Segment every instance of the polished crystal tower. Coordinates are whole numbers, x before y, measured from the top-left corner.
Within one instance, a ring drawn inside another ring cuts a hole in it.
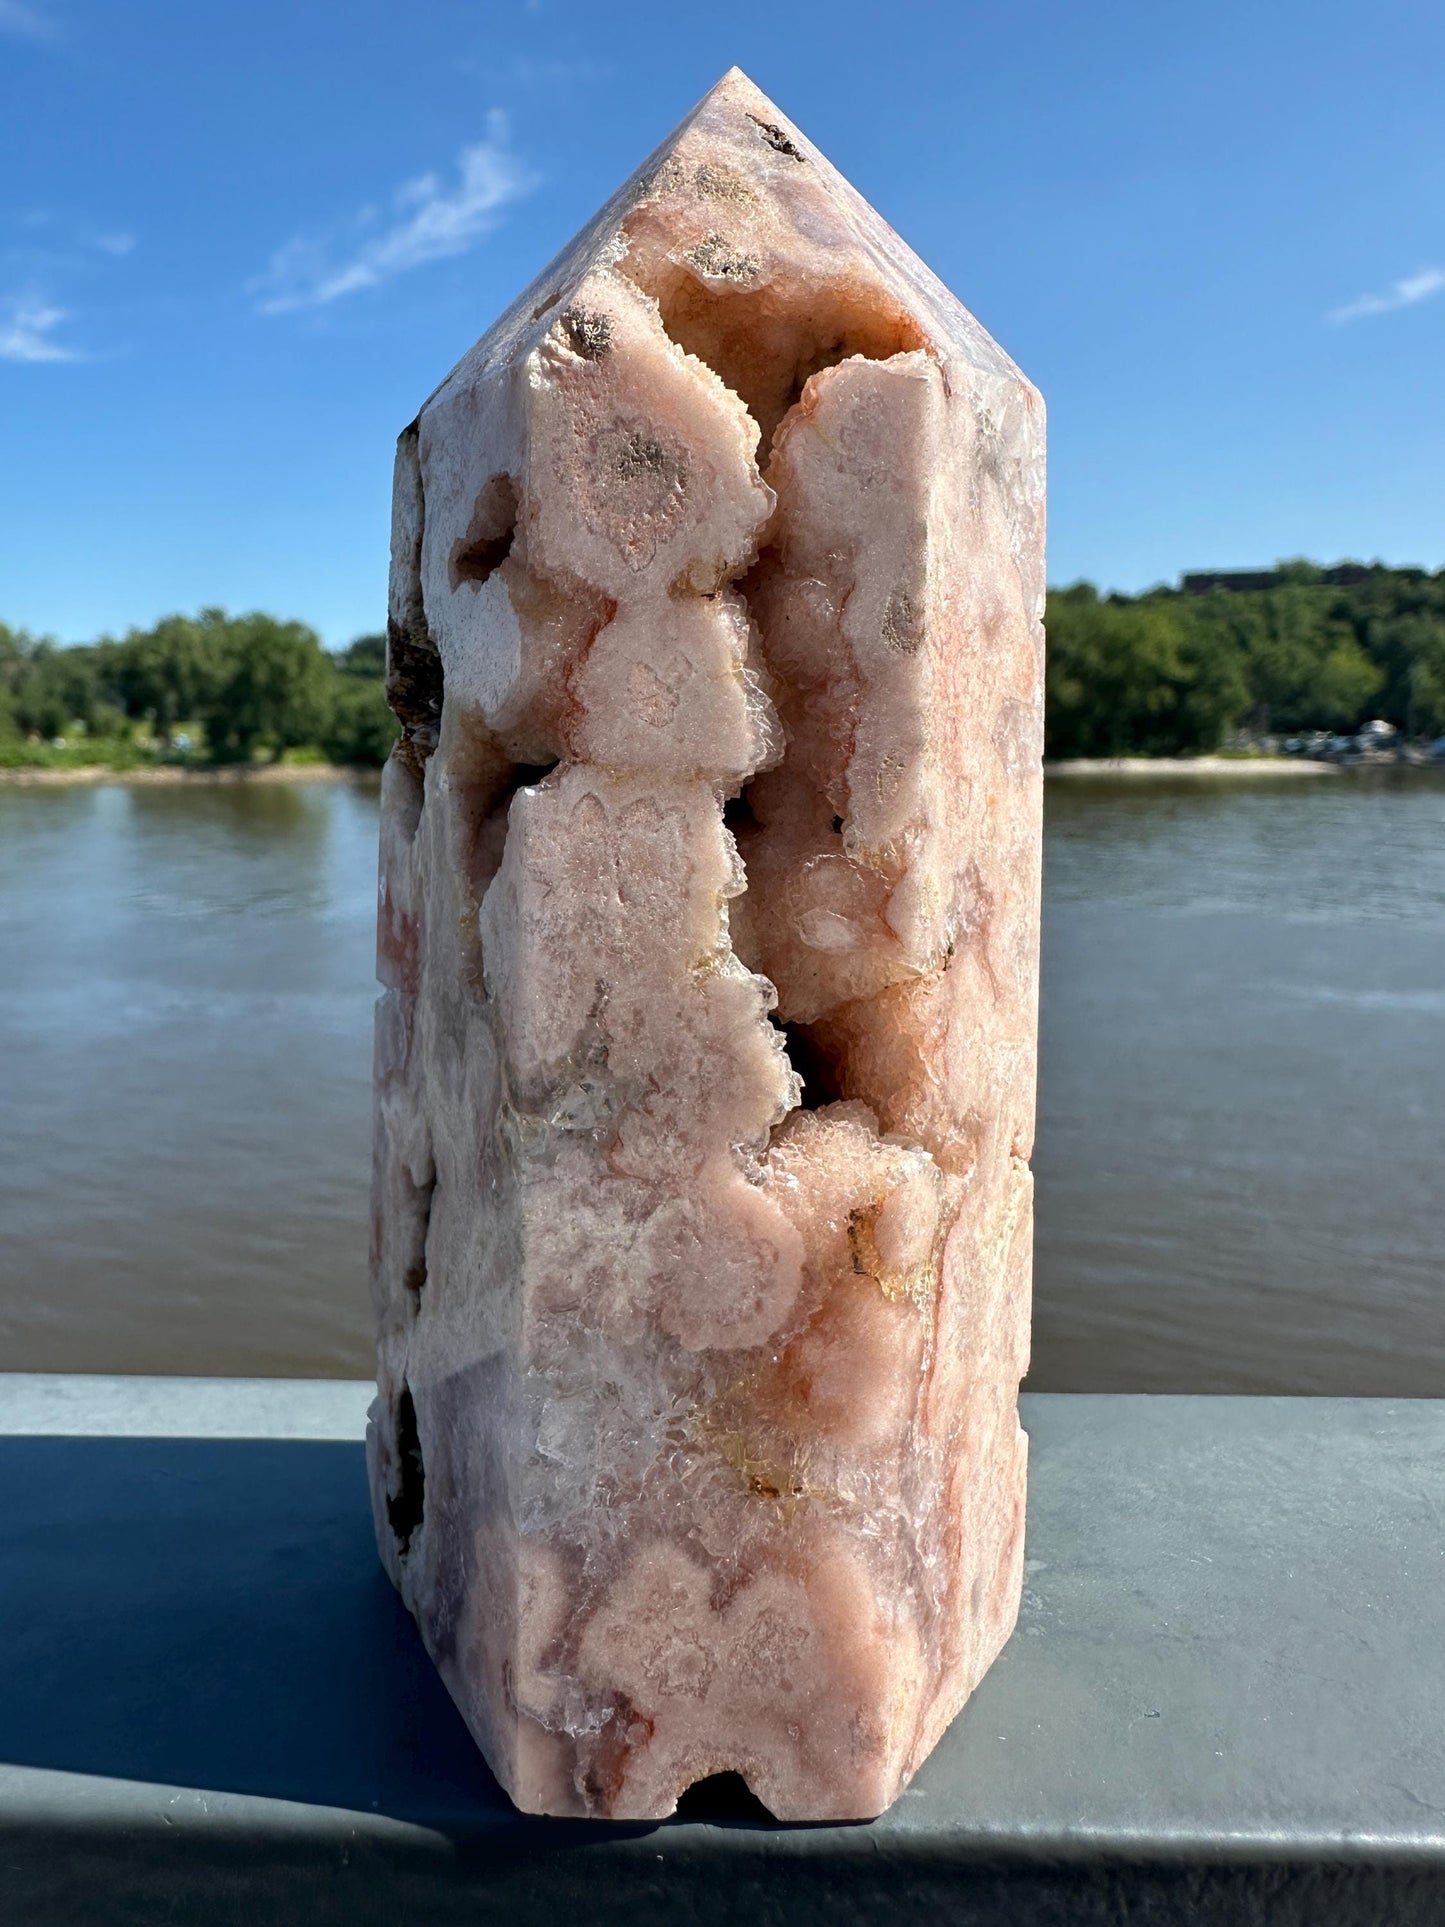
[[[782,114],[733,70],[464,359],[399,439],[387,683],[403,732],[383,779],[373,1258],[380,1374],[368,1445],[380,1553],[471,1730],[513,1801],[536,1813],[662,1817],[691,1782],[734,1769],[780,1819],[871,1817],[897,1797],[1010,1633],[1021,1589],[1026,1451],[1016,1393],[1028,1356],[1043,693],[1043,410],[1037,393],[983,330]]]

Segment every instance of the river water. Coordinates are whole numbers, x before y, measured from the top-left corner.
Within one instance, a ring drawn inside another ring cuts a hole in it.
[[[1048,794],[1034,1388],[1445,1395],[1445,782],[1424,774],[1356,772],[1314,780],[1057,782]],[[0,1367],[11,1369],[365,1375],[370,1368],[365,1261],[376,788],[322,783],[280,787],[0,789]]]

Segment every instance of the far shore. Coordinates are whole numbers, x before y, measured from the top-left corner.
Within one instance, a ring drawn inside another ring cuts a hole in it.
[[[1161,776],[1255,778],[1319,776],[1335,776],[1341,773],[1339,765],[1320,761],[1262,756],[1203,756],[1191,757],[1134,757],[1073,759],[1044,763],[1044,773],[1048,778],[1133,777]]]
[[[223,765],[192,767],[180,765],[141,765],[118,769],[102,765],[0,768],[0,787],[136,785],[258,785],[376,781],[381,773],[372,767],[320,764]],[[1084,758],[1045,762],[1044,775],[1050,779],[1182,777],[1253,780],[1341,775],[1341,765],[1303,758],[1200,755],[1193,757],[1152,757]]]
[[[345,782],[380,776],[376,769],[327,764],[256,764],[189,767],[178,765],[143,765],[120,769],[99,765],[47,768],[0,768],[0,786],[109,785],[207,785],[211,784],[252,785],[291,784],[313,782]]]

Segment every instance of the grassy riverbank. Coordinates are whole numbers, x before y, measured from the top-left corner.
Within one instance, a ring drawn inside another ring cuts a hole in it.
[[[373,765],[332,763],[316,758],[231,764],[182,763],[132,759],[103,763],[52,754],[52,760],[21,764],[0,762],[0,787],[92,786],[114,784],[145,786],[264,785],[377,780],[379,773]],[[1077,758],[1044,763],[1047,779],[1075,780],[1127,778],[1219,779],[1248,782],[1342,775],[1339,764],[1282,756],[1204,755],[1192,757],[1121,757]]]
[[[1253,780],[1318,776],[1332,777],[1341,774],[1339,765],[1301,758],[1202,755],[1194,757],[1127,757],[1075,758],[1045,763],[1045,776],[1051,778],[1080,778],[1149,777],[1172,776]]]
[[[0,787],[89,786],[115,784],[142,786],[270,785],[378,779],[375,767],[320,762],[256,763],[245,765],[183,765],[151,762],[108,764],[78,762],[56,766],[0,766]]]

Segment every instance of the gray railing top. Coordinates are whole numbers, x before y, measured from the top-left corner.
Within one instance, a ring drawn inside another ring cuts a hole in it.
[[[904,1910],[952,1922],[1264,1919],[1305,1923],[1445,1919],[1445,1402],[1034,1395],[1023,1402],[1032,1455],[1026,1595],[1017,1635],[902,1801],[871,1826],[777,1828],[725,1787],[690,1795],[691,1816],[659,1825],[607,1826],[522,1819],[499,1796],[375,1563],[359,1445],[370,1387],[340,1382],[40,1378],[0,1376],[0,1916],[33,1923],[174,1920],[436,1921],[874,1921]]]

